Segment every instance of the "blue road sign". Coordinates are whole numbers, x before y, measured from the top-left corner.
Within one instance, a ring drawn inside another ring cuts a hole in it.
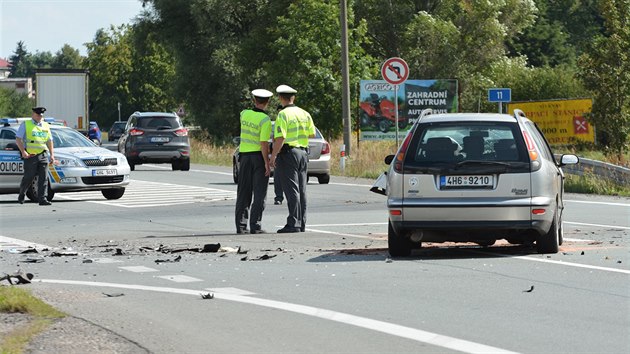
[[[511,89],[509,88],[490,88],[492,89],[488,89],[488,101],[491,102],[511,102]]]

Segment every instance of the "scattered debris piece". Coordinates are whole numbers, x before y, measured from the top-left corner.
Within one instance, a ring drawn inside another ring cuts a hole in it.
[[[256,261],[259,260],[267,260],[275,257],[278,255],[271,255],[265,254],[263,255],[258,257],[254,259],[251,259]]]
[[[104,293],[102,294],[106,296],[107,297],[119,297],[124,296],[124,293]]]
[[[204,299],[212,299],[214,298],[214,294],[212,293],[201,293],[201,298]]]
[[[245,256],[243,257],[239,260],[244,261],[248,260],[248,256]]]
[[[386,258],[385,262],[388,263],[392,263],[393,262],[391,258],[387,257],[389,258]]]
[[[173,259],[163,260],[159,259],[154,261],[156,262],[154,263],[163,263],[178,262],[182,259],[181,255],[178,256]]]
[[[529,292],[527,293],[532,292],[533,292],[534,288],[534,285],[532,285],[530,289],[522,291],[525,292]]]
[[[50,257],[54,257],[71,256],[78,256],[78,253],[76,252],[60,252],[54,251],[49,254]]]
[[[27,254],[34,253],[38,253],[38,251],[34,248],[30,247],[26,249],[21,251],[20,254]]]
[[[116,248],[114,253],[113,256],[120,256],[124,255],[124,253],[122,249],[120,248]]]
[[[247,254],[248,252],[248,250],[244,250],[240,247],[242,246],[239,246],[237,252],[237,254]]]
[[[618,260],[617,263],[620,264],[623,262],[620,260]]]
[[[586,253],[583,251],[582,250],[581,255],[584,255]]]
[[[28,263],[42,263],[45,261],[44,258],[40,257],[28,257],[25,259],[21,260],[21,262]]]
[[[604,242],[598,241],[592,241],[594,242],[589,242],[588,245],[596,245],[601,244]]]
[[[5,280],[7,280],[11,285],[28,284],[30,283],[34,276],[32,273],[25,273],[21,270],[13,274],[6,274],[6,273],[2,276],[0,276],[0,281]]]
[[[85,259],[81,262],[84,263],[93,263],[93,260],[91,259]]]
[[[219,243],[215,243],[217,244],[205,244],[202,249],[201,252],[207,252],[214,253],[218,252],[221,248],[221,244]]]

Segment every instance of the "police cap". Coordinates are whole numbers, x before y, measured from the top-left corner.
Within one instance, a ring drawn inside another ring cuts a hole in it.
[[[281,85],[276,88],[276,92],[280,94],[296,94],[297,92],[298,91],[289,86],[284,84],[282,85]]]
[[[268,98],[272,96],[273,96],[273,94],[272,92],[265,89],[256,89],[251,91],[251,94],[256,97],[263,98]]]
[[[43,114],[46,110],[46,108],[42,107],[36,107],[32,108],[32,110],[35,114],[36,113],[40,115]]]

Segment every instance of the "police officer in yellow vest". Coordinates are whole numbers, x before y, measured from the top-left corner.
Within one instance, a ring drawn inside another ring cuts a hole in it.
[[[18,198],[18,203],[23,204],[25,197],[25,193],[32,183],[34,178],[38,177],[38,195],[39,205],[51,205],[51,202],[46,199],[47,193],[47,171],[49,162],[55,163],[53,142],[52,137],[48,123],[43,120],[43,113],[47,110],[43,107],[36,107],[32,109],[32,119],[22,123],[18,129],[16,137],[16,143],[20,151],[24,166],[24,174],[20,186],[20,190]]]
[[[270,162],[275,169],[275,178],[279,177],[282,188],[286,198],[289,214],[286,225],[277,233],[305,232],[307,199],[306,195],[308,152],[308,137],[315,137],[315,127],[311,115],[306,111],[294,104],[296,90],[287,85],[279,85],[276,90],[283,108],[278,114],[275,125],[274,134],[273,150]]]
[[[274,93],[264,89],[256,89],[251,92],[255,108],[242,111],[240,115],[240,124],[241,128],[239,152],[239,169],[235,214],[236,228],[238,234],[248,233],[247,227],[249,222],[249,232],[253,234],[266,233],[261,227],[262,216],[265,206],[265,202],[270,175],[269,154],[269,140],[272,128],[271,120],[265,111],[269,103],[269,99]],[[251,215],[249,210],[251,205]]]

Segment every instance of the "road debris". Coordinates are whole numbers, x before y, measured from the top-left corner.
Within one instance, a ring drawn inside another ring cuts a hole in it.
[[[213,299],[215,294],[207,292],[209,293],[202,293],[200,294],[202,299]]]
[[[49,254],[50,257],[55,257],[74,256],[78,256],[78,252],[71,252],[65,251],[67,252],[60,252],[54,251]]]
[[[263,255],[253,259],[251,259],[252,261],[267,260],[275,257],[278,255],[271,255],[265,254]]]
[[[155,260],[155,263],[165,263],[178,262],[182,259],[181,254],[173,259],[169,259],[165,260],[159,259]]]
[[[30,283],[34,276],[32,273],[24,273],[24,272],[20,270],[13,274],[8,274],[4,273],[4,275],[0,277],[0,281],[5,280],[7,280],[11,285],[28,284]]]
[[[219,243],[215,243],[217,244],[205,244],[201,252],[207,252],[214,253],[218,252],[221,248],[221,244]]]
[[[40,257],[28,257],[24,259],[19,262],[28,263],[42,263],[45,261],[44,258]]]
[[[107,297],[119,297],[124,296],[124,293],[101,293]]]
[[[534,288],[534,285],[532,285],[530,289],[522,291],[525,292],[529,292],[527,293],[532,292],[533,292]]]
[[[114,253],[113,256],[120,256],[125,255],[125,254],[121,248],[116,248]]]

